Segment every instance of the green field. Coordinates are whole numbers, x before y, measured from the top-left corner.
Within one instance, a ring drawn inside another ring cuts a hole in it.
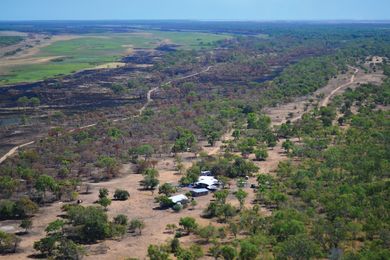
[[[205,33],[187,32],[176,32],[148,31],[147,32],[137,33],[86,35],[79,38],[63,41],[59,41],[41,49],[42,50],[32,58],[61,57],[45,63],[17,65],[9,68],[0,75],[0,85],[11,84],[22,82],[32,82],[57,76],[69,74],[83,69],[95,67],[99,65],[119,60],[121,56],[125,55],[132,48],[154,48],[163,43],[170,43],[180,45],[179,49],[197,49],[211,47],[213,42],[230,37],[231,36]]]

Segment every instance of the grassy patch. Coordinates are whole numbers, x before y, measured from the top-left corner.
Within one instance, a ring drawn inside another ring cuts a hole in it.
[[[131,48],[154,48],[163,42],[177,44],[183,49],[191,49],[206,48],[212,46],[213,41],[214,42],[231,36],[205,33],[189,32],[173,32],[149,31],[140,33],[108,34],[90,35],[80,38],[55,42],[47,47],[42,48],[38,54],[33,57],[46,57],[61,56],[61,57],[43,64],[19,65],[8,68],[5,74],[0,77],[0,84],[12,84],[20,82],[33,82],[61,75],[69,74],[82,69],[91,68],[110,62],[118,61],[120,57],[131,51]]]

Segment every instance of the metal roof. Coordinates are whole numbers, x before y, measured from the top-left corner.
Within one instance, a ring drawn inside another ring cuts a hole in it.
[[[168,198],[174,203],[176,203],[186,200],[188,200],[188,197],[183,194],[177,194],[179,195],[175,195]]]
[[[199,188],[197,189],[193,189],[190,191],[194,192],[199,193],[205,192],[208,192],[208,189],[204,188]]]

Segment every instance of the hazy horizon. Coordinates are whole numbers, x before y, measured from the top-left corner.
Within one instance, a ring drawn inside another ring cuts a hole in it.
[[[334,21],[390,21],[390,0],[379,0],[375,3],[371,3],[364,0],[267,0],[190,0],[186,1],[180,0],[145,0],[141,1],[125,0],[83,0],[82,2],[75,0],[62,1],[44,0],[3,0],[0,16],[0,21],[51,21],[56,20],[72,21],[143,20],[186,20],[209,21]]]

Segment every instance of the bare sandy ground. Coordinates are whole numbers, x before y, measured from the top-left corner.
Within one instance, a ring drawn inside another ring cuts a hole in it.
[[[107,182],[92,184],[92,194],[80,195],[80,199],[84,201],[82,205],[92,205],[98,197],[98,188],[106,187],[111,193],[118,188],[129,190],[131,196],[128,201],[113,201],[109,208],[108,215],[112,217],[118,214],[124,214],[131,218],[142,218],[146,224],[141,236],[126,235],[122,240],[108,240],[88,247],[89,254],[86,259],[123,259],[127,257],[133,257],[145,259],[148,245],[164,243],[167,239],[172,238],[172,234],[165,233],[166,224],[177,224],[180,218],[184,216],[193,216],[202,226],[211,223],[218,225],[215,220],[203,219],[199,216],[212,198],[211,194],[196,199],[198,203],[194,210],[186,209],[179,213],[175,213],[170,210],[161,210],[155,209],[154,196],[150,191],[139,191],[139,182],[143,177],[132,173],[132,164],[124,164],[120,172],[124,176]],[[285,122],[290,112],[299,117],[304,111],[305,104],[310,98],[314,98],[317,104],[322,101],[340,93],[348,87],[357,87],[358,83],[379,82],[383,77],[380,73],[374,74],[365,74],[359,71],[353,78],[354,70],[331,80],[328,85],[318,91],[313,95],[302,98],[276,108],[268,109],[267,113],[271,118],[274,125]],[[32,247],[33,242],[43,237],[43,231],[47,224],[55,220],[60,212],[61,203],[56,203],[42,209],[33,219],[33,228],[30,234],[23,237],[20,246],[20,253],[7,256],[3,259],[25,259],[28,255],[35,253]],[[255,162],[260,168],[261,173],[273,174],[279,162],[287,158],[281,147],[282,140],[280,140],[275,148],[269,150],[269,158],[263,162]],[[174,162],[172,157],[155,158],[159,161],[156,167],[160,174],[160,183],[171,182],[177,183],[181,176],[174,170]],[[216,155],[220,153],[223,142],[219,140],[214,147],[209,147],[202,143],[204,151]],[[181,154],[187,168],[196,160],[190,152]],[[245,188],[249,195],[246,201],[246,207],[250,207],[255,194],[249,187]],[[228,201],[238,206],[237,200],[230,194]],[[223,136],[222,141],[231,139],[231,130]],[[264,215],[271,214],[265,209],[261,209]],[[189,242],[190,237],[184,237],[183,242]],[[323,94],[322,98],[315,99],[318,94]],[[254,178],[250,178],[249,183],[255,183]],[[353,84],[346,85],[352,78]],[[237,188],[233,184],[232,189]],[[185,193],[186,189],[180,191]],[[17,222],[12,225],[17,226]],[[343,84],[345,87],[340,88]]]

